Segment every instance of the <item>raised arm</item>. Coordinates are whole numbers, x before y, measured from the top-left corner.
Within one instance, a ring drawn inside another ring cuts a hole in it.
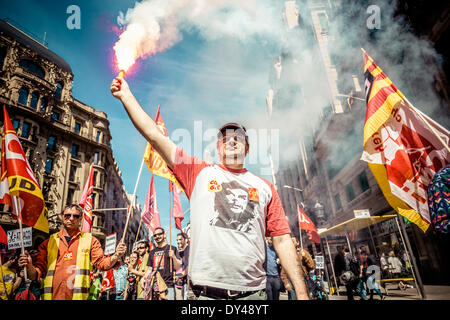
[[[141,134],[154,148],[158,152],[169,167],[173,168],[175,156],[176,146],[169,138],[164,136],[162,132],[158,128],[154,120],[144,111],[130,90],[126,80],[119,78],[113,80],[110,90],[113,96],[121,101],[129,117],[136,128]]]

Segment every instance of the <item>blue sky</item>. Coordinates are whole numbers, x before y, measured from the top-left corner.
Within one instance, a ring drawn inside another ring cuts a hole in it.
[[[267,93],[269,64],[273,55],[278,54],[277,48],[257,41],[243,42],[226,37],[212,40],[204,40],[194,31],[183,33],[183,39],[167,51],[139,61],[126,78],[133,92],[146,111],[153,117],[158,103],[169,134],[178,128],[184,128],[193,133],[194,121],[202,121],[203,130],[217,128],[227,121],[238,121],[249,127],[255,125],[256,119],[265,115],[265,97]],[[132,125],[120,102],[112,97],[109,91],[110,82],[116,76],[113,47],[118,38],[116,31],[118,13],[134,6],[135,1],[82,1],[17,0],[3,2],[1,18],[9,18],[42,39],[45,34],[49,49],[64,58],[70,65],[74,74],[73,97],[107,113],[112,137],[113,153],[121,171],[125,187],[129,194],[133,192],[146,142]],[[155,181],[162,226],[168,229],[168,184],[166,179],[155,176]],[[65,12],[70,5],[78,5],[81,10],[81,30],[69,30],[65,23],[70,15]],[[151,175],[144,166],[137,193],[139,202],[143,205]],[[187,198],[182,194],[183,210],[189,208]],[[182,224],[183,228],[189,220],[188,214]],[[201,158],[203,152],[193,153]],[[251,171],[259,166],[248,166]],[[270,180],[270,176],[263,177]]]

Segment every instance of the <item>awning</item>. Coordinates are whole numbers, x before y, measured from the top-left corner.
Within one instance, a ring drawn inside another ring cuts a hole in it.
[[[347,232],[351,232],[366,228],[370,226],[396,217],[397,215],[392,215],[375,216],[367,217],[356,217],[339,224],[328,229],[322,229],[318,230],[319,236],[337,235],[344,234]]]

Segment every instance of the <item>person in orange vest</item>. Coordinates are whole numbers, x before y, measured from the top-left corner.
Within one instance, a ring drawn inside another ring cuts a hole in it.
[[[62,223],[62,229],[57,233],[53,234],[39,246],[39,253],[33,265],[31,257],[27,251],[20,255],[19,264],[20,267],[26,267],[28,276],[31,280],[43,280],[43,292],[41,296],[41,300],[86,300],[89,295],[90,282],[89,275],[91,268],[91,264],[101,271],[111,268],[125,253],[127,248],[123,241],[118,244],[115,252],[112,256],[108,257],[104,255],[100,242],[90,233],[81,232],[79,228],[81,223],[83,210],[77,204],[67,205],[60,216]]]

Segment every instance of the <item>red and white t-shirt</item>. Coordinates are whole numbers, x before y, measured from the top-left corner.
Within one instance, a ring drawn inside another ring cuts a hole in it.
[[[191,234],[189,265],[189,276],[194,285],[203,285],[232,290],[247,291],[265,289],[266,274],[263,264],[265,260],[265,241],[264,236],[276,236],[290,233],[290,229],[277,192],[271,183],[245,170],[232,170],[219,165],[212,165],[184,153],[183,149],[177,148],[173,172],[183,188],[190,201],[191,217],[190,216]]]

